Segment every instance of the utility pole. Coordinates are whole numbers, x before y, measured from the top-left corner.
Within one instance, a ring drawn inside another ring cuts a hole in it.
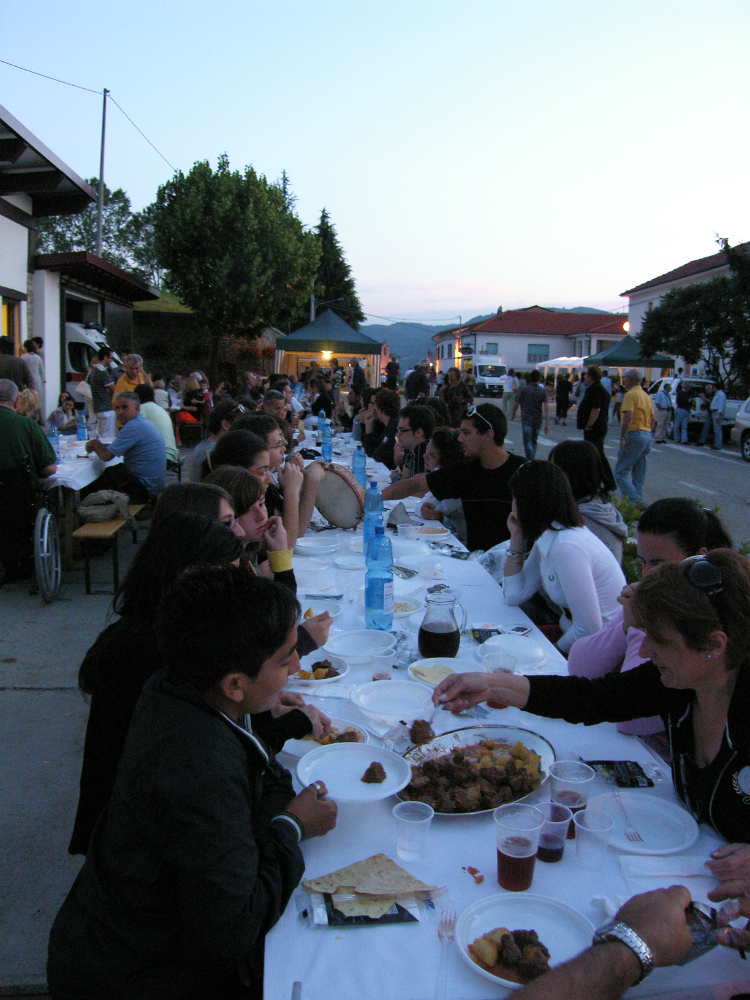
[[[310,323],[314,322],[316,317],[315,294],[315,289],[314,278],[311,278],[310,308]]]
[[[98,193],[97,218],[97,256],[101,257],[102,253],[103,202],[104,186],[104,166],[105,144],[106,118],[106,102],[109,91],[104,87],[103,92],[102,127],[100,155],[100,163]]]

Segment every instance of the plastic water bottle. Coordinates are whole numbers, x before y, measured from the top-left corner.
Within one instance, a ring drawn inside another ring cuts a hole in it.
[[[352,472],[357,482],[365,489],[367,485],[366,474],[366,456],[362,445],[358,444],[352,456]]]
[[[77,416],[77,430],[76,435],[78,441],[87,441],[87,429],[85,413],[83,410],[79,410]]]
[[[60,450],[58,433],[57,428],[53,426],[49,430],[47,436],[50,444],[55,454],[57,463],[60,461]]]
[[[332,427],[323,416],[321,435],[321,450],[322,458],[327,462],[331,462],[333,457],[332,442]]]
[[[369,543],[373,536],[378,525],[382,526],[383,516],[383,498],[375,480],[371,480],[370,488],[365,492],[364,509],[364,529],[363,554],[367,557]]]
[[[385,536],[383,524],[376,526],[374,535],[369,544],[367,556],[368,564],[365,580],[365,622],[367,628],[385,631],[390,630],[393,620],[393,559],[391,541]]]
[[[316,443],[319,448],[322,443],[322,430],[325,423],[325,413],[323,409],[321,409],[318,415],[316,427]]]

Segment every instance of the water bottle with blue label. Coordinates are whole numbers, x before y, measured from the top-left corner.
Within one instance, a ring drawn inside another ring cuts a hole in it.
[[[376,527],[367,551],[367,570],[365,578],[365,622],[367,628],[385,631],[390,630],[393,620],[393,559],[391,542],[385,535],[385,528],[381,524]]]
[[[48,431],[47,436],[49,443],[53,450],[58,463],[60,460],[60,452],[58,432],[56,427],[52,426]]]
[[[327,462],[331,462],[333,457],[332,444],[332,427],[323,416],[321,435],[321,452],[323,460]]]
[[[363,527],[364,531],[363,548],[363,553],[367,558],[368,545],[375,532],[375,528],[383,523],[383,498],[375,480],[371,480],[370,488],[365,492],[364,509],[364,520]]]

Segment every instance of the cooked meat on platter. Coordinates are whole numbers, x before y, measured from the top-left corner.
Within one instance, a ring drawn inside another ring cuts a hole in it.
[[[380,762],[374,760],[366,770],[361,779],[362,783],[381,783],[385,780],[386,776],[385,770]]]
[[[468,948],[472,960],[481,967],[500,978],[523,984],[527,983],[548,971],[550,954],[547,948],[539,940],[535,930],[510,930],[504,926],[493,930],[475,940]]]
[[[495,808],[526,795],[538,787],[543,778],[540,756],[523,745],[520,741],[511,746],[496,740],[488,739],[424,761],[412,767],[412,780],[401,794],[404,798],[424,802],[440,813],[466,813]]]

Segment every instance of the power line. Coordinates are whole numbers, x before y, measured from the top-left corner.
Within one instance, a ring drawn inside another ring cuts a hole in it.
[[[406,323],[432,326],[445,324],[446,327],[456,325],[453,321],[456,317],[449,321],[431,320],[429,322],[412,319],[395,319],[391,317],[378,316],[377,314],[365,313],[366,316],[371,319],[379,319],[384,320],[390,323]]]
[[[46,79],[100,96],[102,91],[96,90],[50,76],[12,63],[4,59],[0,59],[0,63],[4,64],[39,77]],[[107,95],[128,121],[145,140],[173,171],[177,170],[159,150],[136,124],[112,96],[111,92],[107,91]]]

